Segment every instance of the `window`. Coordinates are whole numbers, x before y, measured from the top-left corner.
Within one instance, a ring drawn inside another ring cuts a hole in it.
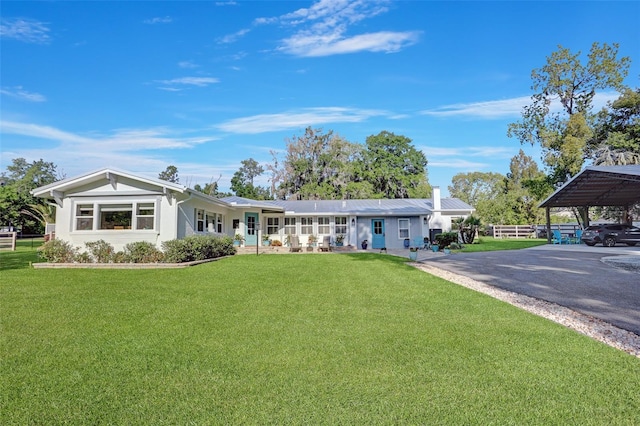
[[[318,220],[318,234],[323,234],[327,235],[330,234],[330,218],[328,217],[319,217]]]
[[[199,232],[204,232],[205,216],[204,210],[200,209],[196,209],[196,216],[195,220],[196,224],[196,231]]]
[[[217,232],[219,233],[223,233],[223,215],[221,214],[217,214]]]
[[[152,201],[151,203],[138,203],[136,210],[136,229],[141,230],[152,230],[154,227],[154,221],[155,205]]]
[[[304,234],[309,235],[313,234],[313,218],[311,217],[302,217],[301,220],[301,234]]]
[[[400,239],[404,239],[409,238],[409,232],[410,220],[408,219],[398,219],[398,227],[399,237]]]
[[[132,204],[105,204],[99,206],[100,221],[100,225],[99,229],[104,230],[120,230],[131,229],[132,224],[133,206]]]
[[[285,217],[284,220],[285,220],[284,225],[285,230],[285,234],[290,235],[295,235],[296,233],[296,219],[292,217]]]
[[[267,220],[267,234],[271,235],[274,234],[278,234],[279,230],[279,218],[277,217],[268,217]]]
[[[346,234],[347,232],[347,217],[335,217],[335,233],[338,234]]]
[[[80,231],[89,230],[93,230],[93,220],[94,208],[93,204],[78,204],[76,207],[76,230]]]
[[[216,219],[217,215],[216,213],[206,212],[206,218],[207,232],[213,233],[216,232]]]

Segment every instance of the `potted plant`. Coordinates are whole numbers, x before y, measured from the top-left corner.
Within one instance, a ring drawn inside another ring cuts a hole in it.
[[[335,240],[337,248],[338,247],[342,247],[344,244],[345,235],[343,234],[337,234]]]
[[[413,261],[417,260],[418,248],[419,247],[410,247],[409,250],[409,259]]]
[[[361,242],[361,248],[364,250],[366,250],[368,246],[368,239],[367,241],[366,239]]]
[[[317,236],[313,235],[309,235],[308,240],[307,239],[308,246],[312,246],[315,247],[317,240]]]
[[[241,234],[237,233],[234,236],[234,244],[235,246],[239,246],[244,242],[244,238]]]
[[[263,234],[262,237],[263,246],[269,246],[270,244],[270,238],[268,234]]]

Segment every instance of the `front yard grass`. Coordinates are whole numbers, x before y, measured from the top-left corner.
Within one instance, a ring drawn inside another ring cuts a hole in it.
[[[640,360],[529,313],[412,268],[401,258],[379,254],[237,256],[181,270],[62,270],[6,269],[1,272],[0,317],[2,344],[0,424],[344,424],[640,424]]]
[[[505,250],[515,250],[533,247],[547,244],[547,239],[497,239],[493,237],[483,237],[485,236],[479,238],[477,243],[473,244],[465,244],[463,250],[455,250],[462,252],[479,252]]]

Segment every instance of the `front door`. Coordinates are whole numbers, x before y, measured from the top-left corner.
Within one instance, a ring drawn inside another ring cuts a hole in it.
[[[377,249],[386,248],[385,239],[385,232],[384,219],[372,219],[372,248]]]
[[[257,237],[257,233],[258,213],[245,213],[245,246],[251,246],[259,244],[258,243]]]

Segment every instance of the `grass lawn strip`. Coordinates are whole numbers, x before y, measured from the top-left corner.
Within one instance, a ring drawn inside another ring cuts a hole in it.
[[[532,313],[556,322],[613,347],[640,358],[640,336],[632,332],[620,328],[598,319],[556,304],[528,296],[493,287],[470,278],[421,263],[411,263],[414,267],[436,276],[440,277],[450,282],[458,284],[506,302]]]
[[[640,362],[636,358],[505,303],[412,268],[398,257],[374,254],[347,254],[339,256],[312,255],[240,256],[181,270],[61,270],[7,269],[2,271],[0,323],[2,334],[2,347],[0,424],[51,423],[192,423],[241,424],[290,423],[344,424],[382,423],[531,424],[640,424],[640,398],[636,389],[640,378]]]

